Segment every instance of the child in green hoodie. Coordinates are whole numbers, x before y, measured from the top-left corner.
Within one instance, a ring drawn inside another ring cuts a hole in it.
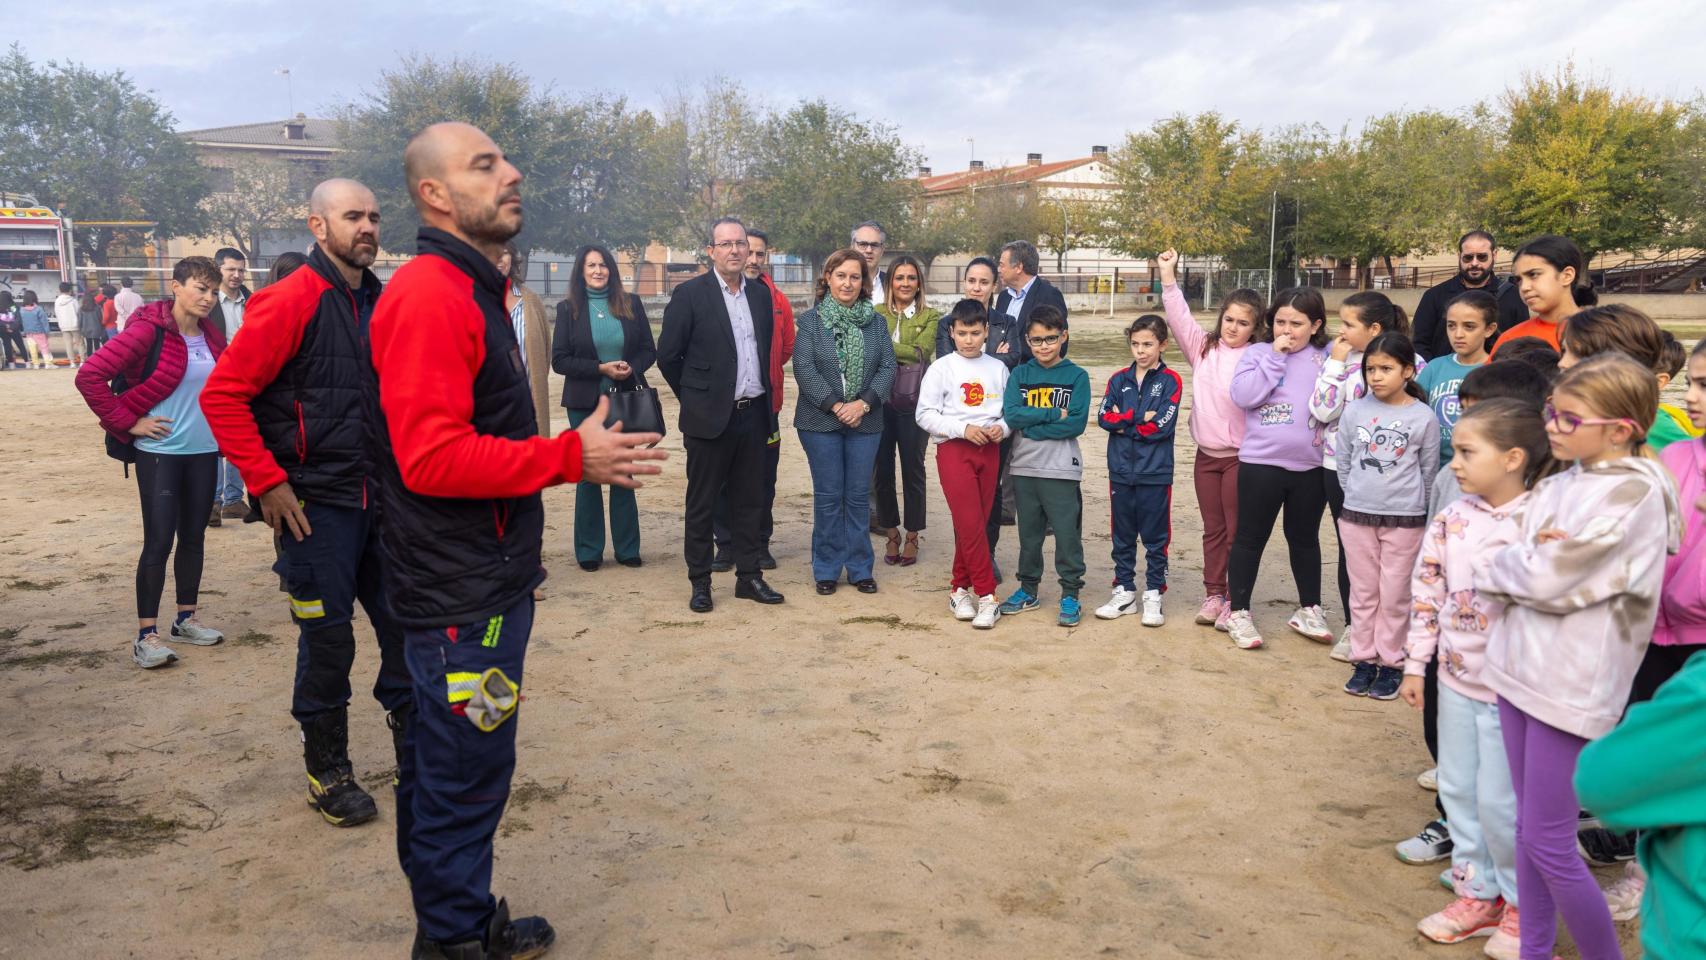
[[[1659,689],[1652,700],[1632,706],[1620,725],[1581,751],[1574,782],[1580,804],[1593,811],[1608,828],[1641,831],[1637,845],[1637,861],[1649,877],[1641,910],[1641,939],[1647,960],[1676,960],[1706,956],[1706,655],[1697,655]]]
[[[1003,418],[1014,434],[1010,470],[1014,483],[1020,543],[1018,572],[1019,588],[1000,606],[1002,616],[1039,608],[1038,590],[1042,572],[1042,542],[1050,525],[1055,538],[1055,566],[1062,592],[1057,622],[1074,627],[1081,619],[1079,599],[1086,569],[1081,541],[1081,482],[1084,465],[1077,438],[1086,430],[1091,397],[1088,373],[1062,356],[1068,343],[1064,312],[1049,304],[1032,311],[1025,334],[1033,358],[1014,369],[1005,389]]]

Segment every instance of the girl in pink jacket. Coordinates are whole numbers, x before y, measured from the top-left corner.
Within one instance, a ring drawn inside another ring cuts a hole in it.
[[[1195,489],[1203,521],[1203,575],[1205,599],[1195,621],[1225,631],[1229,614],[1228,561],[1237,523],[1238,450],[1243,440],[1246,411],[1232,402],[1230,391],[1233,375],[1248,346],[1261,338],[1265,330],[1263,297],[1252,289],[1234,289],[1222,302],[1213,334],[1206,333],[1197,323],[1176,280],[1178,253],[1170,248],[1156,257],[1162,281],[1166,320],[1179,349],[1192,369],[1190,433],[1198,448],[1193,469]]]

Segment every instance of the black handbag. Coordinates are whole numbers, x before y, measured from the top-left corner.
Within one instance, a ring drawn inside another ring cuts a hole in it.
[[[654,433],[661,436],[666,434],[661,403],[657,390],[649,386],[641,375],[632,378],[633,387],[626,387],[619,383],[607,392],[608,412],[603,425],[608,428],[620,420],[624,433]]]
[[[929,364],[921,349],[915,346],[914,351],[916,358],[914,363],[902,365],[898,364],[892,387],[889,403],[897,412],[911,414],[915,412],[919,398],[922,381]]]
[[[106,454],[111,458],[125,464],[125,477],[129,477],[129,466],[137,461],[134,440],[128,442],[121,440],[109,433],[104,433]],[[153,374],[158,364],[163,346],[165,332],[164,328],[156,328],[155,335],[141,370],[138,384],[148,380]],[[135,385],[129,383],[121,371],[110,382],[110,388],[115,396],[124,394]]]

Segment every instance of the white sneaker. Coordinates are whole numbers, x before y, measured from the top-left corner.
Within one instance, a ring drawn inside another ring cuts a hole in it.
[[[1115,586],[1109,601],[1095,611],[1096,617],[1106,620],[1113,620],[1127,614],[1138,612],[1138,596],[1135,591],[1122,586]]]
[[[975,629],[992,629],[1000,615],[1000,601],[991,593],[978,598],[975,616],[972,622]]]
[[[1417,780],[1418,785],[1423,789],[1429,791],[1438,791],[1438,785],[1437,775],[1438,771],[1436,767],[1424,771],[1418,775]]]
[[[132,659],[142,669],[153,669],[167,665],[179,659],[174,652],[160,643],[157,633],[150,633],[133,640]]]
[[[1347,626],[1330,652],[1330,658],[1336,660],[1347,663],[1351,663],[1351,641],[1350,636],[1351,628]]]
[[[963,588],[956,588],[950,593],[949,603],[955,617],[958,621],[972,621],[977,614],[976,599],[969,589]]]
[[[1334,634],[1327,625],[1322,607],[1317,605],[1297,609],[1288,621],[1288,626],[1302,636],[1320,643],[1331,643],[1334,639]]]
[[[174,622],[169,633],[169,639],[196,645],[209,646],[221,643],[224,639],[223,634],[216,630],[203,626],[193,615],[182,621]]]
[[[1256,627],[1249,611],[1235,611],[1229,616],[1227,632],[1235,644],[1241,649],[1249,650],[1261,648],[1263,640]]]
[[[1147,627],[1159,627],[1165,625],[1165,619],[1162,608],[1162,593],[1157,590],[1146,590],[1142,596],[1143,608],[1141,623]]]

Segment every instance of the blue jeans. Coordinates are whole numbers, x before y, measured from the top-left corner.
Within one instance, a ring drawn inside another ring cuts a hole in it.
[[[881,437],[881,433],[862,433],[844,428],[833,432],[798,431],[797,436],[808,460],[813,486],[812,568],[814,581],[838,581],[845,569],[849,583],[872,578],[874,554],[868,534],[870,482]]]
[[[245,490],[239,470],[222,457],[218,461],[218,473],[216,483],[216,505],[225,506],[243,502],[245,498]]]
[[[1459,895],[1488,901],[1502,895],[1508,903],[1517,904],[1515,837],[1517,801],[1505,748],[1497,703],[1483,703],[1461,695],[1442,682],[1438,685],[1439,703],[1438,730],[1438,790],[1453,840],[1452,867]]]

